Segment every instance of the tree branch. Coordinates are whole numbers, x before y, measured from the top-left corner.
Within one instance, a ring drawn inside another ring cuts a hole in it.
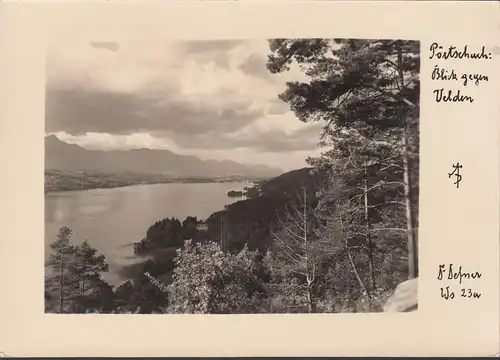
[[[399,98],[395,95],[391,93],[381,89],[373,85],[365,84],[366,87],[379,92],[386,96],[387,96],[393,99],[394,100],[398,101],[402,100],[402,101],[413,109],[417,107],[418,106],[407,99],[403,97]]]
[[[407,205],[403,202],[399,201],[387,201],[385,202],[373,205],[365,206],[368,208],[374,208],[390,204],[397,204],[406,206]]]
[[[407,232],[407,229],[403,228],[397,228],[393,227],[395,228],[372,228],[372,231],[398,231]]]

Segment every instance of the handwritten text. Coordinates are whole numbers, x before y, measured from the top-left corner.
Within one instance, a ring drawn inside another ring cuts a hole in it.
[[[484,45],[479,50],[473,51],[466,45],[459,49],[458,47],[453,45],[446,47],[434,41],[429,48],[430,54],[428,59],[435,60],[465,59],[472,60],[488,60],[492,59],[492,53],[487,51]],[[469,72],[460,72],[453,68],[448,68],[436,63],[431,74],[431,80],[452,83],[466,87],[472,84],[478,86],[485,82],[489,81],[488,75],[479,73]],[[432,91],[434,99],[437,103],[474,103],[474,97],[460,89],[440,87],[436,88]]]

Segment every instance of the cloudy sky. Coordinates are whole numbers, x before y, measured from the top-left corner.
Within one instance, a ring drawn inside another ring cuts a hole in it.
[[[96,42],[60,45],[49,50],[47,61],[46,134],[57,134],[61,140],[91,149],[127,149],[138,148],[167,149],[180,154],[195,155],[203,159],[228,159],[244,163],[264,164],[287,170],[304,166],[305,157],[321,153],[317,145],[321,124],[302,124],[277,95],[284,90],[286,81],[304,79],[296,68],[286,74],[271,75],[264,66],[269,50],[267,40],[247,41],[207,41],[160,43],[128,43]]]

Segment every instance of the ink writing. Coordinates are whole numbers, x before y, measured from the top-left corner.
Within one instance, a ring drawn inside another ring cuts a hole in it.
[[[432,80],[457,80],[458,82],[458,78],[456,74],[454,69],[448,70],[444,68],[441,68],[437,65],[435,65],[434,69],[431,76]]]
[[[480,82],[485,81],[487,82],[489,80],[488,76],[480,74],[471,74],[465,73],[459,78],[462,80],[462,84],[463,86],[467,86],[469,80],[473,82],[474,85],[479,86]]]
[[[456,284],[460,285],[464,284],[466,280],[478,280],[482,277],[482,273],[478,271],[468,272],[463,270],[463,266],[456,266],[453,264],[443,264],[439,265],[437,279],[441,281],[447,280],[452,281]],[[481,298],[482,294],[469,286],[458,287],[455,291],[451,284],[440,288],[440,298],[447,300],[452,300],[456,298],[475,299]]]
[[[449,264],[447,268],[445,264],[441,264],[443,265],[439,265],[439,270],[437,279],[440,280],[446,279],[451,280],[457,280],[460,285],[466,279],[480,279],[482,275],[481,273],[477,271],[471,273],[462,271],[462,266],[458,266],[458,270],[453,264]]]
[[[487,82],[489,81],[489,77],[485,75],[481,74],[473,73],[462,73],[461,75],[457,75],[456,69],[449,69],[440,67],[435,64],[431,77],[432,80],[453,81],[459,81],[463,86],[467,86],[469,84],[469,80],[473,84],[477,86],[483,81]]]
[[[454,175],[456,179],[454,183],[458,189],[460,184],[460,183],[462,180],[462,176],[460,173],[460,169],[464,168],[463,167],[458,161],[456,164],[452,165],[454,169],[451,173],[448,173],[448,177],[450,178]]]
[[[447,60],[448,59],[475,59],[492,60],[492,52],[486,53],[485,46],[481,46],[481,51],[474,52],[469,50],[468,45],[464,45],[463,50],[458,50],[456,46],[450,46],[446,49],[441,45],[435,42],[430,46],[431,55],[430,55],[429,59],[435,59],[434,58]]]
[[[434,41],[429,48],[430,54],[428,59],[435,60],[449,60],[456,59],[460,60],[464,59],[469,60],[492,60],[492,53],[486,51],[485,45],[474,51],[467,45],[460,47],[453,45],[446,47]],[[454,68],[449,68],[436,64],[433,69],[430,78],[434,81],[453,83],[466,87],[470,85],[478,86],[481,84],[489,81],[488,75],[479,73],[458,71]],[[434,101],[438,103],[474,103],[475,99],[472,95],[466,93],[460,89],[440,87],[432,90]]]
[[[453,92],[449,89],[446,93],[444,88],[440,88],[442,89],[436,89],[432,91],[435,95],[435,101],[439,103],[440,102],[467,102],[471,103],[475,101],[473,97],[467,95],[463,95],[460,90]]]

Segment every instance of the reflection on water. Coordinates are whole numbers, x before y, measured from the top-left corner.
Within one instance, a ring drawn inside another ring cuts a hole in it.
[[[106,256],[110,267],[110,273],[106,275],[105,280],[115,284],[122,281],[118,268],[144,260],[133,256],[132,244],[144,237],[149,226],[156,221],[166,217],[175,217],[182,220],[188,216],[195,216],[201,219],[205,219],[214,212],[223,209],[225,205],[239,199],[230,199],[226,193],[231,190],[242,190],[246,183],[212,183],[210,184],[165,184],[143,185],[111,189],[100,189],[60,192],[45,194],[45,234],[46,258],[49,253],[48,245],[55,240],[60,226],[67,226],[74,231],[73,242],[79,243],[86,239],[93,246]]]

